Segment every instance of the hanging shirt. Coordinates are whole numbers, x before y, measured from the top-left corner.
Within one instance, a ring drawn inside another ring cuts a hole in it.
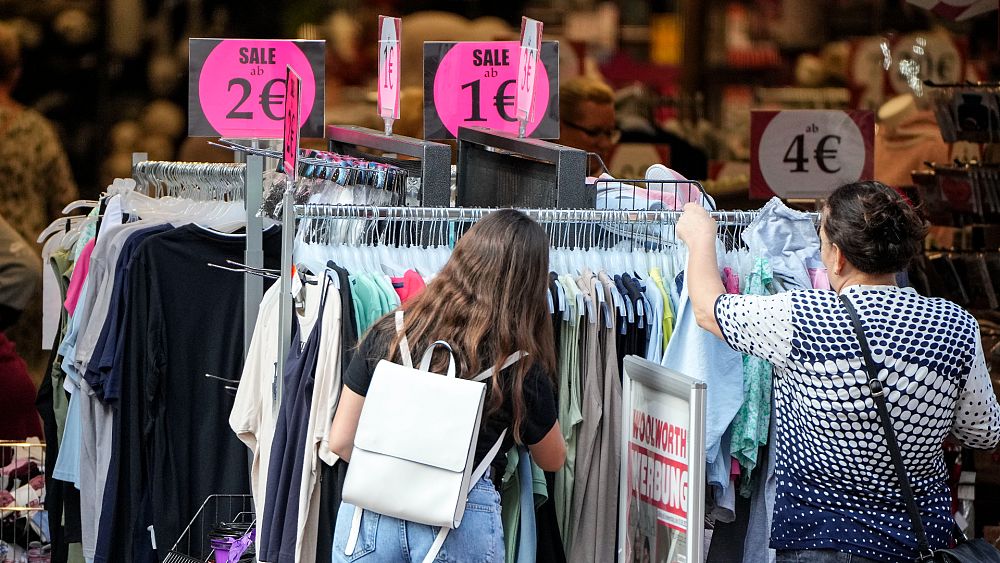
[[[265,496],[270,466],[270,454],[278,408],[274,404],[277,387],[277,363],[279,351],[279,323],[280,284],[275,283],[264,293],[232,409],[229,416],[229,426],[237,436],[251,451],[250,483],[254,501],[254,509],[258,522],[263,522],[265,509]]]
[[[727,489],[731,487],[729,450],[722,448],[723,435],[728,428],[743,402],[743,386],[742,355],[732,350],[723,342],[697,324],[688,294],[686,278],[682,282],[680,304],[675,331],[666,351],[661,365],[707,383],[708,387],[706,399],[706,460],[708,464],[707,480],[722,493],[717,498],[725,497]]]
[[[404,303],[421,292],[425,286],[425,282],[418,272],[411,270],[407,270],[402,277],[391,278],[392,284],[402,303]]]
[[[770,423],[772,365],[766,360],[744,354],[743,361],[743,378],[744,400],[733,421],[732,429],[731,454],[742,469],[743,474],[741,492],[744,496],[750,496],[751,489],[750,478],[757,465],[757,458],[760,447],[766,445]],[[758,258],[746,281],[745,288],[745,295],[770,295],[772,279],[769,265],[765,259]]]
[[[565,303],[567,312],[561,329],[560,358],[558,369],[558,379],[560,384],[558,409],[560,426],[566,446],[566,457],[562,468],[556,473],[554,497],[561,538],[566,552],[569,553],[572,543],[572,530],[574,523],[572,515],[577,446],[582,416],[580,369],[580,306],[583,301],[578,301],[576,296],[581,294],[572,277],[564,274],[560,276],[558,282],[565,292]]]
[[[82,291],[83,284],[87,277],[90,263],[90,257],[96,243],[93,239],[84,246],[78,260],[76,260],[69,287],[66,294],[65,305],[66,310],[73,316],[74,313]]]
[[[224,379],[237,379],[242,371],[244,347],[243,342],[244,275],[208,266],[245,260],[246,236],[221,234],[191,224],[144,240],[133,259],[129,276],[129,306],[125,324],[123,373],[117,423],[120,472],[114,526],[116,536],[109,561],[148,561],[149,533],[146,528],[152,524],[159,550],[169,549],[203,501],[211,494],[250,493],[246,447],[226,428],[234,397],[224,381],[205,377],[206,373]],[[263,233],[264,268],[279,268],[280,231],[275,229]]]
[[[663,341],[663,348],[665,351],[673,332],[674,322],[674,315],[670,295],[664,282],[659,268],[655,267],[650,269],[650,276],[663,298],[663,317],[662,321]]]
[[[777,490],[771,546],[776,549],[831,549],[885,562],[916,560],[916,544],[875,407],[865,382],[867,377],[858,340],[846,309],[833,291],[803,290],[768,296],[721,296],[715,307],[716,319],[728,344],[738,351],[771,361],[775,369],[776,464]],[[967,447],[989,449],[1000,443],[1000,410],[987,371],[977,321],[954,303],[891,286],[850,286],[843,291],[858,310],[883,386],[902,454],[932,549],[948,546],[952,524],[950,492],[941,444],[951,432]]]
[[[317,371],[317,362],[323,336],[323,316],[328,303],[340,304],[337,299],[328,299],[328,287],[325,282],[320,293],[307,292],[305,314],[294,314],[292,324],[292,337],[282,379],[281,402],[270,453],[270,468],[265,497],[264,517],[260,523],[260,538],[258,542],[261,560],[276,563],[296,563],[299,547],[300,529],[307,525],[299,510],[299,499],[307,484],[302,481],[308,442],[310,409]],[[310,529],[310,540],[315,540],[315,529]]]
[[[822,264],[820,257],[820,240],[813,219],[805,213],[789,209],[778,197],[772,197],[758,213],[754,220],[743,231],[742,238],[753,256],[766,257],[770,262],[776,284],[782,289],[807,289],[813,287],[808,270]]]

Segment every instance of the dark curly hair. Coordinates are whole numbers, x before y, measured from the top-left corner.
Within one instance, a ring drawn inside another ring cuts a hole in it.
[[[913,258],[921,251],[927,230],[927,225],[912,206],[895,190],[877,181],[865,181],[845,185],[834,191],[826,202],[823,220],[823,228],[830,242],[837,245],[846,258],[854,267],[867,274],[887,274],[899,272],[907,268]]]

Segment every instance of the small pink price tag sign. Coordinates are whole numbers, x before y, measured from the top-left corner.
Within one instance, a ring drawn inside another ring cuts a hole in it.
[[[517,99],[516,104],[518,121],[531,122],[533,115],[535,86],[536,82],[535,78],[542,37],[543,24],[539,21],[525,17],[522,18],[517,80]]]
[[[399,107],[400,99],[400,60],[401,18],[379,16],[380,37],[379,42],[379,71],[378,104],[380,116],[385,119],[398,119],[400,115]]]
[[[250,40],[246,39],[189,39],[189,84],[188,135],[195,136],[283,139],[284,102],[286,86],[286,67],[291,66],[302,76],[300,122],[302,127],[301,134],[307,137],[324,137],[325,41]]]
[[[424,139],[454,139],[460,127],[483,127],[502,132],[517,134],[519,130],[517,106],[520,44],[515,41],[502,42],[424,42]],[[539,42],[539,60],[530,75],[534,90],[533,97],[534,113],[526,124],[526,135],[535,138],[554,139],[559,137],[558,69],[559,43],[554,41]]]
[[[290,183],[294,183],[297,178],[300,129],[300,116],[302,80],[290,64],[286,68],[286,87],[284,101],[283,159],[282,163],[284,172]]]

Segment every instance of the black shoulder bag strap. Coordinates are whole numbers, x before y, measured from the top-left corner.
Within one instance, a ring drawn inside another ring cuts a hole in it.
[[[838,296],[845,306],[851,318],[862,352],[867,374],[867,385],[876,406],[888,447],[891,454],[902,493],[918,543],[918,563],[934,561],[934,553],[930,548],[905,468],[900,450],[887,406],[882,383],[878,378],[878,371],[872,358],[870,349],[857,312],[847,296],[842,294]]]

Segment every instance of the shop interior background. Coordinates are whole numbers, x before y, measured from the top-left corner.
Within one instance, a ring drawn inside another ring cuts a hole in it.
[[[996,10],[963,22],[950,21],[903,0],[837,0],[691,1],[490,0],[288,0],[279,4],[265,0],[0,0],[0,19],[16,25],[24,45],[23,75],[13,96],[44,114],[58,126],[83,197],[95,197],[117,176],[128,176],[132,151],[141,151],[158,160],[233,160],[230,151],[214,151],[204,140],[186,138],[188,37],[327,39],[326,122],[382,127],[374,107],[374,84],[377,72],[377,15],[403,15],[403,116],[395,131],[420,137],[421,70],[420,43],[424,40],[487,40],[516,37],[522,14],[545,22],[545,38],[561,40],[561,78],[583,73],[599,75],[618,91],[618,119],[648,119],[707,156],[707,189],[723,196],[725,207],[758,207],[760,202],[748,202],[749,109],[764,107],[825,107],[875,109],[900,88],[900,59],[891,55],[910,50],[915,37],[940,37],[945,53],[928,53],[920,78],[986,80],[1000,76]],[[888,57],[879,57],[883,45],[890,49]],[[774,90],[794,86],[802,90]]]

